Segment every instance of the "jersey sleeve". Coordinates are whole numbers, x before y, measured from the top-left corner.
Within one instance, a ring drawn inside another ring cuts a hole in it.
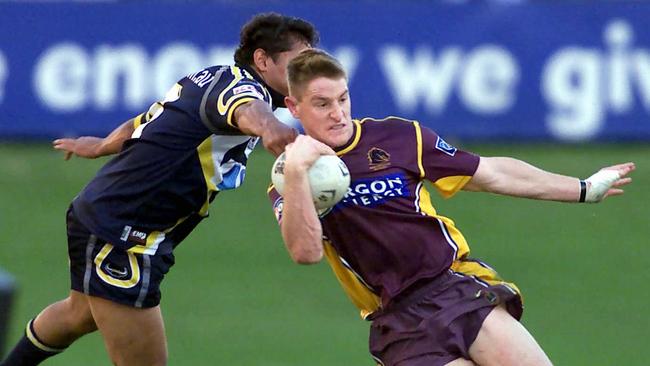
[[[213,125],[221,129],[237,128],[234,118],[234,111],[241,105],[254,100],[261,100],[271,105],[271,96],[266,89],[248,73],[235,65],[224,71],[214,91],[211,93],[214,104],[205,110]]]
[[[428,128],[419,126],[419,123],[415,122],[416,135],[418,154],[418,165],[421,177],[430,180],[439,193],[446,198],[450,197],[463,188],[465,184],[469,181],[474,174],[479,164],[480,157],[472,153],[461,150],[447,143],[444,139]]]
[[[283,206],[283,199],[281,195],[277,192],[272,183],[267,190],[267,193],[271,203],[275,217],[279,224],[281,223]]]

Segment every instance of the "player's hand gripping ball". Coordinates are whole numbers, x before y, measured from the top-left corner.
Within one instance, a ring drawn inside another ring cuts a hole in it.
[[[321,155],[308,170],[308,175],[313,201],[316,209],[321,210],[332,207],[344,197],[350,184],[350,176],[348,168],[340,158],[334,155]],[[276,190],[282,196],[284,189],[284,165],[286,157],[283,152],[273,164],[271,178]]]

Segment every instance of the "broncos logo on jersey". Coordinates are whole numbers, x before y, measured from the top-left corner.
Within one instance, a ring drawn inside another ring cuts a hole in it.
[[[374,171],[380,170],[386,168],[390,165],[390,154],[384,150],[376,147],[372,147],[368,152],[367,155],[369,163],[369,168]]]

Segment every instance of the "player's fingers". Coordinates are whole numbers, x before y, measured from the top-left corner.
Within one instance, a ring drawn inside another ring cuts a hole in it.
[[[619,164],[604,168],[605,169],[617,170],[620,173],[625,172],[625,174],[635,169],[635,163],[631,162],[627,162],[625,163]]]
[[[625,162],[627,163],[622,163],[613,165],[605,168],[606,169],[617,169],[632,165],[635,163],[631,162]]]
[[[333,149],[329,146],[319,141],[314,140],[315,142],[315,146],[320,155],[334,155],[336,154]]]
[[[277,157],[285,150],[279,147],[273,146],[275,147],[271,147],[270,152],[276,157]]]
[[[321,155],[336,155],[336,153],[333,149],[328,146],[324,146],[324,148],[319,151]]]
[[[55,140],[53,144],[54,148],[61,149],[71,149],[75,146],[77,141],[74,139],[58,139],[60,140]]]
[[[605,197],[614,196],[616,196],[624,194],[624,190],[620,189],[611,189],[606,193]]]
[[[621,177],[625,176],[631,172],[635,170],[636,167],[634,163],[625,163],[627,164],[623,164],[619,169],[618,167],[619,174]]]
[[[632,179],[632,178],[627,177],[618,180],[612,184],[612,187],[620,187],[628,184],[631,183]]]
[[[291,154],[295,146],[294,143],[290,143],[285,146],[284,152],[288,157]]]
[[[292,132],[291,141],[289,142],[293,142],[299,134],[299,132],[296,128],[292,128]]]
[[[55,145],[68,144],[72,141],[74,141],[74,139],[68,138],[59,138],[61,139],[56,139],[52,142],[54,146]]]
[[[269,141],[271,140],[267,141],[264,141],[264,147],[276,157],[280,155],[284,150],[286,145],[286,142],[278,140]]]

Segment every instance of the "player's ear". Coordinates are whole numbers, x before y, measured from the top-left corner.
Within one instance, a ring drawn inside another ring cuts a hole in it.
[[[287,107],[291,113],[294,118],[299,119],[299,113],[297,103],[298,105],[298,101],[295,97],[291,96],[287,96],[284,100]]]
[[[262,73],[267,71],[268,69],[268,58],[269,58],[267,54],[263,49],[259,48],[254,51],[253,55],[253,59],[254,65],[258,71]]]

